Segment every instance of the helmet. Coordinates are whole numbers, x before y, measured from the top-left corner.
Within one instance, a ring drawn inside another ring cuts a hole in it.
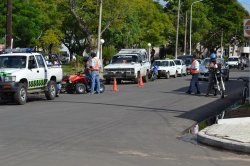
[[[216,59],[217,57],[218,56],[214,53],[213,52],[210,56],[211,59]]]

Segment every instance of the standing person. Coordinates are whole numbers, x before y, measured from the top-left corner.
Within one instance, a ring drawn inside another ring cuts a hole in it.
[[[90,94],[94,94],[95,86],[95,82],[96,84],[96,93],[99,94],[100,92],[100,85],[99,74],[99,70],[101,67],[101,63],[98,57],[96,57],[96,53],[93,52],[90,54],[92,58],[91,61],[90,65],[91,77],[91,90]]]
[[[213,89],[214,91],[214,96],[218,95],[217,94],[217,89],[215,87],[216,82],[215,75],[217,71],[218,67],[217,60],[216,62],[217,56],[215,53],[212,53],[210,56],[210,62],[205,66],[209,69],[208,86],[206,94],[206,96],[209,96],[210,91]]]
[[[90,80],[91,80],[90,64],[90,57],[88,56],[84,56],[83,60],[84,70],[84,84],[88,93],[90,90],[89,83],[88,85],[89,81]]]
[[[200,94],[199,82],[198,78],[199,72],[199,61],[198,63],[196,55],[193,55],[192,58],[191,70],[192,78],[190,82],[190,85],[188,91],[185,93],[190,94],[192,93],[192,88],[195,86],[197,90],[196,93],[196,94]]]

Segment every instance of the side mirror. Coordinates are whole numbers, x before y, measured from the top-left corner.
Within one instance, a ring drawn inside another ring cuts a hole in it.
[[[106,65],[110,64],[110,61],[106,61],[105,65],[106,63]]]

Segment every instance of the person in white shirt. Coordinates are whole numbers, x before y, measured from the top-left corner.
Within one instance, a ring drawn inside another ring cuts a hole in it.
[[[189,88],[187,92],[185,93],[190,94],[192,93],[192,89],[195,85],[196,89],[196,93],[194,94],[200,94],[199,82],[198,78],[199,72],[199,61],[198,63],[196,55],[193,55],[192,60],[191,69],[192,79],[191,79]]]

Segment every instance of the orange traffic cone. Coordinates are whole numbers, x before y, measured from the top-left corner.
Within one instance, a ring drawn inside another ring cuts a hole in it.
[[[140,73],[139,86],[139,88],[142,88],[143,87],[143,83],[142,76]]]
[[[117,92],[118,91],[116,78],[114,78],[113,89],[113,91]]]

